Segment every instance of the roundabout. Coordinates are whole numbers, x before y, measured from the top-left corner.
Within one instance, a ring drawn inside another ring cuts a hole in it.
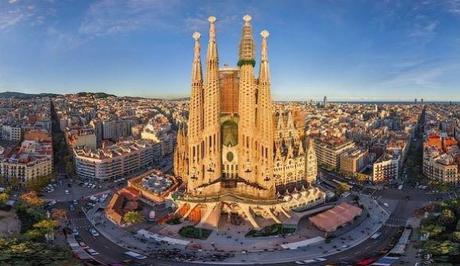
[[[108,238],[116,238],[118,244],[122,247],[128,248],[142,254],[155,256],[159,252],[163,254],[182,254],[172,260],[177,261],[195,263],[229,264],[282,263],[330,256],[347,250],[365,241],[382,227],[390,215],[387,209],[369,196],[360,195],[360,203],[366,214],[355,224],[349,224],[340,229],[340,234],[329,237],[309,222],[307,218],[313,214],[313,210],[304,215],[298,214],[297,224],[293,228],[291,224],[286,227],[296,230],[279,234],[259,236],[249,236],[248,232],[254,231],[253,227],[245,221],[238,225],[233,224],[224,217],[220,221],[218,229],[211,230],[207,229],[206,235],[195,232],[189,233],[186,238],[179,233],[183,227],[195,226],[192,222],[184,221],[179,224],[156,224],[146,223],[124,228],[109,225],[110,221],[102,213],[96,214],[93,209],[87,212],[88,217],[102,234]],[[219,260],[207,260],[207,256],[215,256]],[[267,228],[274,224],[266,223]]]

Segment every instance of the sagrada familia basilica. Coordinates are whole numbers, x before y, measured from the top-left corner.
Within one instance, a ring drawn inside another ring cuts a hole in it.
[[[316,157],[312,141],[305,141],[302,130],[296,129],[291,112],[275,110],[272,102],[268,50],[269,31],[261,31],[260,63],[258,77],[255,76],[256,55],[250,16],[246,15],[244,19],[237,68],[226,67],[220,68],[216,38],[216,17],[210,17],[209,39],[207,49],[205,75],[202,74],[200,33],[194,33],[194,52],[188,125],[179,128],[174,160],[175,175],[180,176],[186,185],[186,192],[177,199],[178,205],[177,213],[184,219],[188,219],[200,226],[218,228],[221,216],[237,215],[247,221],[255,228],[260,228],[260,219],[270,219],[277,223],[281,223],[291,217],[292,209],[313,206],[324,201],[325,193],[314,186],[317,173]]]

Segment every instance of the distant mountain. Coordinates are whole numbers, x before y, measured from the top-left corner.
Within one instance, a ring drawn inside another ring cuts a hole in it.
[[[78,92],[77,95],[86,97],[91,96],[93,96],[95,98],[101,98],[114,97],[118,97],[115,95],[109,94],[102,92],[95,92],[97,93],[89,92]]]
[[[38,97],[55,97],[60,95],[58,94],[48,93],[32,94],[17,92],[13,92],[8,91],[4,92],[0,92],[0,98],[9,98],[24,99],[28,99]]]

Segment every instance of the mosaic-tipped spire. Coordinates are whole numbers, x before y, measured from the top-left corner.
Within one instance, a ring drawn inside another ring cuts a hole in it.
[[[255,47],[252,32],[252,27],[250,23],[251,19],[252,19],[250,15],[246,15],[243,17],[244,23],[242,30],[242,36],[239,49],[239,60],[238,65],[240,66],[244,64],[252,64],[254,67],[255,63],[254,59],[255,57]]]
[[[212,16],[211,15],[208,19],[209,23],[210,23],[209,34],[209,38],[207,54],[207,60],[208,62],[212,61],[217,62],[218,58],[217,50],[216,37],[216,31],[215,27],[216,17]]]
[[[268,30],[264,30],[260,33],[262,37],[261,54],[261,63],[260,67],[259,78],[260,82],[264,82],[269,83],[270,81],[270,75],[268,57],[268,52],[267,41],[269,34]]]
[[[194,56],[192,70],[192,82],[197,82],[202,81],[202,73],[201,58],[200,50],[201,52],[200,42],[200,38],[201,34],[199,32],[195,32],[192,36],[195,41],[194,50]]]

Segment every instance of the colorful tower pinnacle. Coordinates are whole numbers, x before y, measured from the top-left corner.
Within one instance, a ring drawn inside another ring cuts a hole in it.
[[[201,135],[203,128],[203,84],[200,48],[200,33],[196,32],[192,35],[195,41],[194,50],[194,55],[192,69],[192,94],[190,100],[189,116],[188,137],[189,142],[188,149],[190,165],[190,175],[194,177],[187,183],[192,187],[197,183],[197,180],[202,180],[203,170],[202,172],[201,160],[202,140]]]
[[[204,179],[201,183],[210,183],[221,177],[221,143],[220,124],[219,120],[220,114],[220,98],[219,75],[219,66],[217,49],[215,25],[216,18],[212,16],[207,19],[210,23],[208,48],[207,51],[206,73],[204,95],[204,121],[203,136],[205,161],[204,162]]]
[[[274,159],[273,150],[274,127],[273,122],[273,112],[270,83],[270,75],[268,57],[267,39],[269,35],[268,31],[265,30],[261,32],[262,39],[261,52],[261,59],[258,83],[258,97],[257,114],[258,116],[257,121],[259,145],[258,152],[258,157],[261,167],[261,174],[258,178],[258,183],[263,184],[263,186],[267,188],[273,186],[273,157]]]
[[[252,33],[252,28],[250,22],[252,18],[248,15],[243,17],[244,23],[242,31],[242,38],[240,44],[239,58],[238,65],[240,68],[239,93],[239,115],[238,134],[239,146],[238,153],[239,157],[238,166],[238,175],[249,182],[256,182],[256,177],[258,169],[256,164],[257,160],[256,153],[256,129],[255,125],[257,124],[256,117],[256,90],[254,74],[254,60],[255,55],[254,44]]]

